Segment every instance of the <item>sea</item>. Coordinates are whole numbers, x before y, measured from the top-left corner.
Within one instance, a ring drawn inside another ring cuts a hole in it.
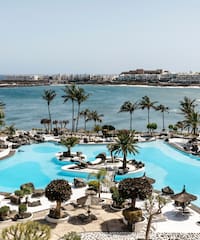
[[[126,101],[137,102],[141,101],[142,97],[146,96],[150,97],[151,101],[157,101],[156,105],[162,104],[169,107],[169,113],[165,113],[165,128],[167,129],[170,124],[176,124],[177,121],[183,120],[183,114],[182,116],[179,109],[180,105],[180,101],[186,96],[192,99],[196,99],[198,105],[200,101],[200,88],[196,87],[161,87],[139,86],[115,85],[80,85],[80,87],[84,88],[86,93],[90,94],[88,100],[81,104],[81,110],[88,108],[89,110],[98,112],[98,114],[103,114],[101,125],[112,125],[117,129],[129,129],[130,125],[130,114],[127,112],[119,112],[121,105]],[[16,129],[30,130],[36,128],[43,128],[40,122],[42,118],[48,118],[48,113],[47,102],[42,97],[44,90],[55,90],[56,96],[50,105],[52,120],[68,120],[69,122],[67,128],[71,129],[71,119],[72,105],[70,100],[65,103],[62,97],[65,94],[63,90],[65,86],[63,85],[53,85],[49,86],[19,87],[0,88],[0,101],[5,102],[5,122],[6,126],[14,125]],[[142,110],[138,108],[133,115],[133,128],[137,131],[146,131],[147,121],[147,109]],[[150,113],[150,122],[157,123],[158,131],[162,129],[162,113],[151,108]],[[87,130],[92,129],[94,125],[94,121],[89,121],[87,124]],[[80,118],[79,128],[84,128],[84,120]]]

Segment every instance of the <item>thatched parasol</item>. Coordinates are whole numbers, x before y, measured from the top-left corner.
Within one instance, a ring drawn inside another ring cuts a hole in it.
[[[191,201],[197,200],[197,197],[196,196],[191,194],[187,192],[186,193],[185,184],[182,191],[182,192],[179,193],[172,196],[170,197],[175,201],[175,205],[180,206],[183,208],[183,212],[185,208],[185,207],[190,204]]]

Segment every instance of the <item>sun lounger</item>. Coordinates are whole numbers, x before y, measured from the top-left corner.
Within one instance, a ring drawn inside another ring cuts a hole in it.
[[[78,167],[77,164],[71,164],[69,165],[65,165],[60,168],[65,171],[66,171],[70,169],[73,169]]]
[[[92,165],[100,164],[102,162],[102,158],[96,158],[95,160],[90,162],[91,166]]]

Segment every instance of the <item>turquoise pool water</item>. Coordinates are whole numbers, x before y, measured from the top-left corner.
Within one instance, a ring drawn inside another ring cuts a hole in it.
[[[0,161],[0,191],[13,191],[19,188],[22,183],[29,182],[33,182],[37,188],[43,188],[53,179],[64,178],[70,182],[73,182],[73,178],[76,177],[87,178],[88,174],[87,173],[73,172],[65,172],[60,169],[63,163],[58,161],[55,157],[55,153],[66,150],[66,148],[58,144],[50,142],[30,145],[20,147],[20,150],[15,155],[4,160]],[[139,153],[135,156],[130,156],[128,157],[143,161],[145,165],[146,176],[147,175],[156,179],[156,183],[154,184],[154,188],[161,190],[162,187],[169,186],[173,188],[176,192],[180,192],[185,184],[187,191],[198,196],[198,200],[194,202],[196,204],[200,206],[200,160],[198,157],[182,153],[171,147],[167,144],[161,141],[153,141],[155,142],[139,143]],[[91,145],[82,145],[80,144],[73,148],[72,151],[80,151],[87,155],[89,160],[94,160],[96,155],[101,152],[106,152],[109,157],[110,154],[107,150],[106,145],[99,144]],[[142,172],[135,174],[131,174],[128,176],[135,177],[141,176]],[[124,176],[116,176],[117,181],[121,180]]]

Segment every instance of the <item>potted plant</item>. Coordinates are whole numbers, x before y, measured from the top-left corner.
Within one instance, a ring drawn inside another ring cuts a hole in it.
[[[66,219],[67,215],[66,214],[62,214],[61,210],[61,206],[62,202],[68,201],[70,199],[72,192],[71,187],[67,181],[63,179],[58,179],[50,182],[45,189],[45,195],[48,199],[50,201],[56,201],[56,208],[50,209],[50,211],[46,219],[49,221],[56,222],[59,222],[55,219]],[[56,220],[54,221],[53,219],[54,219]]]
[[[9,218],[10,211],[10,207],[8,206],[2,206],[0,209],[0,220],[2,221],[10,219]]]
[[[19,220],[23,221],[24,219],[27,220],[27,218],[31,218],[32,217],[32,213],[28,212],[27,211],[27,207],[25,203],[23,203],[19,205],[18,208],[18,213],[14,216],[13,220],[17,221],[21,221]]]
[[[115,186],[114,186],[110,188],[110,191],[112,195],[112,202],[111,207],[115,209],[123,209],[124,207],[125,199],[121,196],[120,195],[117,187]]]
[[[119,183],[118,189],[120,196],[126,199],[131,199],[131,206],[128,208],[123,210],[122,214],[127,222],[128,227],[132,232],[134,229],[135,223],[143,220],[142,211],[141,209],[136,207],[136,199],[139,198],[142,200],[146,199],[149,195],[150,197],[152,193],[152,187],[148,180],[145,178],[139,177],[141,178],[127,178],[123,180]]]

